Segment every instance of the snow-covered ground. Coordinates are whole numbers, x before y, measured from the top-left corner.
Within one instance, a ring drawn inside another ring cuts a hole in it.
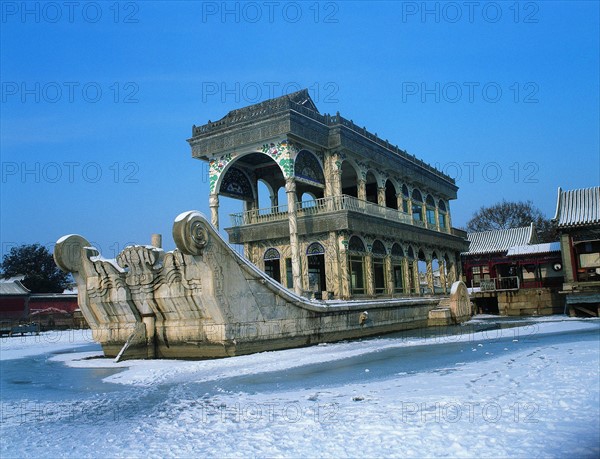
[[[450,329],[415,331],[376,338],[208,361],[126,361],[117,364],[101,355],[89,332],[44,333],[39,336],[0,339],[0,357],[2,389],[0,451],[1,457],[170,457],[317,457],[600,457],[600,321],[555,317],[524,320],[479,316],[466,325]],[[492,329],[494,323],[518,327]]]

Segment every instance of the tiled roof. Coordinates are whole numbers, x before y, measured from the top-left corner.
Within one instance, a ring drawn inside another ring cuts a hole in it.
[[[489,253],[504,252],[510,248],[516,246],[527,245],[538,242],[537,235],[533,222],[530,226],[524,227],[506,229],[471,233],[467,233],[467,238],[470,242],[469,251],[462,254],[466,255],[485,254]]]
[[[31,292],[27,288],[23,286],[20,280],[14,279],[3,279],[0,283],[0,295],[27,295]]]
[[[593,225],[600,225],[600,186],[596,187],[563,191],[559,186],[558,191],[556,214],[554,218],[559,228]]]
[[[532,255],[552,253],[561,251],[560,242],[553,242],[551,243],[546,243],[526,245],[516,246],[509,248],[506,256]]]

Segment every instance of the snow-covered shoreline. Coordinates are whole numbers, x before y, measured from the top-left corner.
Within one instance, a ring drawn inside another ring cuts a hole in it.
[[[419,337],[385,337],[205,361],[127,361],[116,364],[111,359],[93,358],[102,352],[77,350],[90,342],[67,334],[44,346],[44,353],[70,351],[48,357],[47,363],[88,372],[116,369],[120,372],[100,376],[107,386],[123,388],[115,392],[65,395],[58,400],[45,400],[43,390],[32,388],[27,399],[3,403],[1,457],[192,457],[316,457],[596,457],[600,456],[599,319],[542,318],[522,320],[522,326],[474,332],[467,325],[465,333]],[[37,344],[0,341],[4,366],[30,357]],[[474,321],[494,322],[496,318],[476,317]]]

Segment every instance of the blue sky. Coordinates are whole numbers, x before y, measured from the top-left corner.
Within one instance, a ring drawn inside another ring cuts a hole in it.
[[[1,23],[1,108],[0,145],[2,168],[0,237],[2,253],[19,244],[38,242],[49,246],[63,234],[80,233],[99,247],[104,256],[112,257],[128,243],[149,243],[151,233],[163,233],[164,247],[172,250],[171,224],[176,214],[193,208],[208,214],[207,164],[192,159],[188,143],[192,125],[222,118],[228,111],[307,86],[321,113],[339,113],[458,179],[459,199],[451,203],[454,226],[462,227],[478,208],[502,200],[532,200],[549,218],[554,215],[557,186],[567,189],[595,186],[600,183],[599,110],[599,2],[479,2],[470,6],[462,2],[80,2],[70,7],[63,2],[2,2]],[[239,210],[241,204],[229,201],[221,209],[221,221],[227,226],[229,213]]]

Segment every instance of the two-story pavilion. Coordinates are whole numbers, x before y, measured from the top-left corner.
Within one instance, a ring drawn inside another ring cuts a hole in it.
[[[467,250],[466,233],[451,228],[450,200],[456,199],[458,189],[453,179],[340,115],[320,114],[306,89],[295,93],[229,112],[223,119],[192,128],[192,138],[188,140],[194,158],[209,162],[211,222],[215,227],[219,227],[219,195],[244,201],[244,211],[232,216],[232,227],[226,229],[231,243],[243,244],[245,257],[284,285],[300,294],[327,292],[329,297],[344,299],[359,297],[385,297],[445,292],[460,275],[460,253]],[[258,208],[258,186],[259,181],[270,191],[270,207]],[[427,292],[419,288],[419,269],[427,274]],[[278,202],[279,191],[285,189],[286,202]],[[434,283],[434,271],[439,273],[439,282]],[[309,195],[310,200],[300,198]]]

